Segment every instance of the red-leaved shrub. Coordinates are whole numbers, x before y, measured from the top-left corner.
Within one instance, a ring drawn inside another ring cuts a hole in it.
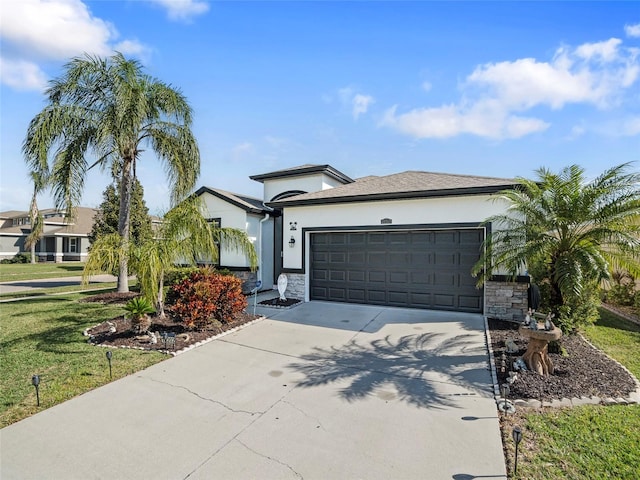
[[[242,292],[242,280],[230,275],[222,275],[210,269],[202,269],[193,273],[187,278],[172,286],[168,292],[166,298],[167,310],[178,318],[188,329],[204,329],[215,320],[224,323],[229,322],[237,314],[243,311],[247,305],[246,299]]]

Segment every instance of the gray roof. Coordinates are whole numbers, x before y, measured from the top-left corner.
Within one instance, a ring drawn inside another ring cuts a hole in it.
[[[250,213],[258,213],[258,214],[271,212],[272,209],[264,205],[261,199],[226,191],[220,189],[203,186],[196,191],[194,195],[199,196],[204,193],[208,193],[224,200]]]
[[[357,179],[352,183],[320,191],[302,194],[277,201],[268,203],[275,207],[315,204],[394,199],[462,195],[487,194],[513,187],[517,182],[513,179],[416,171],[408,171],[384,176],[368,176]]]
[[[257,175],[250,176],[249,178],[256,181],[264,182],[264,180],[289,177],[300,176],[318,173],[322,173],[343,183],[352,183],[354,180],[331,166],[326,164],[322,165],[318,164],[305,164],[299,166]]]
[[[62,235],[70,235],[85,236],[89,234],[93,225],[97,210],[92,208],[82,207],[77,207],[73,210],[75,215],[73,219],[67,219],[62,211],[55,209],[40,209],[39,212],[42,216],[56,214],[44,219],[45,230],[43,236]],[[29,217],[29,211],[11,211],[9,212],[0,212],[0,218],[5,219],[0,228],[0,233],[5,234],[13,234],[18,235],[29,234],[31,228],[29,224],[13,226],[12,221],[13,218]]]

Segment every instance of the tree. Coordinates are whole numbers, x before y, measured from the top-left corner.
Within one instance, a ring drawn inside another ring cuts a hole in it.
[[[497,270],[515,275],[527,268],[533,275],[534,280],[541,284],[541,292],[547,307],[555,313],[564,330],[573,330],[581,323],[593,319],[597,315],[595,308],[598,285],[602,279],[608,278],[612,265],[618,265],[636,276],[640,270],[640,174],[631,170],[631,164],[627,163],[609,169],[590,182],[586,182],[584,169],[576,165],[569,166],[556,175],[543,167],[536,171],[538,180],[518,179],[519,187],[497,193],[495,198],[508,203],[508,213],[487,218],[484,223],[493,225],[491,233],[486,240],[484,252],[473,270],[481,283]]]
[[[191,131],[192,111],[186,99],[179,91],[164,83],[143,73],[141,64],[118,53],[105,59],[88,55],[74,58],[66,65],[62,76],[51,81],[47,91],[48,105],[30,121],[23,147],[27,163],[35,170],[51,164],[53,193],[58,207],[70,211],[81,199],[84,183],[88,170],[95,166],[117,172],[120,187],[118,231],[122,245],[121,252],[128,252],[130,233],[131,189],[135,170],[144,146],[150,147],[163,163],[172,190],[171,203],[175,204],[193,188],[200,171],[200,157],[196,141]],[[128,258],[123,254],[118,265],[118,292],[128,292]]]
[[[30,232],[25,241],[25,247],[30,249],[31,253],[31,263],[35,265],[36,261],[35,248],[42,235],[44,228],[44,220],[42,215],[39,211],[37,204],[37,195],[44,190],[47,185],[48,179],[48,172],[41,170],[34,170],[29,173],[34,186],[30,206]]]
[[[94,219],[94,223],[88,237],[92,245],[99,236],[118,233],[119,203],[120,205],[118,191],[114,184],[109,184],[106,188],[103,194],[104,201],[100,204],[99,210]],[[152,225],[148,209],[144,200],[144,190],[138,179],[134,177],[131,195],[130,232],[132,243],[138,245],[142,243],[153,236]]]
[[[219,245],[244,253],[248,257],[251,268],[257,267],[257,255],[253,245],[245,232],[238,229],[218,227],[215,223],[209,222],[203,214],[204,206],[199,198],[189,198],[172,209],[164,216],[160,227],[155,236],[138,245],[129,244],[128,257],[133,269],[136,271],[142,294],[155,304],[159,316],[164,316],[164,273],[176,263],[193,265],[204,262],[218,262]],[[84,282],[88,281],[89,276],[114,268],[122,254],[122,245],[115,233],[98,238],[90,251],[83,274]]]

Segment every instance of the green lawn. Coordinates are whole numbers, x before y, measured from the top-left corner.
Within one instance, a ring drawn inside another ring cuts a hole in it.
[[[39,374],[41,378],[40,393],[41,409],[47,408],[109,382],[109,371],[104,348],[90,346],[82,334],[84,329],[124,313],[123,307],[78,302],[85,294],[68,294],[56,296],[29,299],[0,305],[0,364],[3,372],[0,378],[0,428],[37,412],[35,390],[31,383],[32,375]],[[163,354],[120,349],[113,351],[113,379],[119,378],[140,370],[166,358]]]
[[[63,263],[9,264],[0,264],[0,282],[30,280],[76,276],[81,276],[83,271],[84,266],[84,262],[67,262]]]
[[[517,414],[513,421],[522,424],[524,437],[520,451],[517,478],[531,480],[561,479],[582,480],[600,479],[623,480],[637,480],[640,476],[640,405],[588,406],[560,410],[556,409],[546,409],[542,412],[529,412]],[[602,310],[600,321],[584,330],[585,337],[628,368],[636,377],[640,376],[640,326]],[[507,460],[512,469],[514,456],[513,443],[509,432],[504,432]]]

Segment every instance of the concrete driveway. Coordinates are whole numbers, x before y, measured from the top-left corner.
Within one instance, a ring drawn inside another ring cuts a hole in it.
[[[271,317],[172,359],[88,393],[1,430],[1,479],[107,479],[441,479],[506,478],[496,409],[493,397],[482,319],[479,315],[314,302],[283,311],[269,310]]]

